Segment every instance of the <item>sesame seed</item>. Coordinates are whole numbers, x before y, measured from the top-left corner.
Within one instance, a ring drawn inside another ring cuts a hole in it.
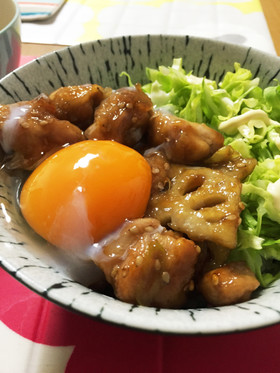
[[[129,268],[126,266],[122,268],[122,277],[125,278],[127,276]]]
[[[170,276],[168,272],[163,272],[162,275],[162,279],[164,282],[168,284],[170,281]]]
[[[21,127],[25,128],[29,128],[30,126],[29,122],[24,120],[19,120],[19,123]]]
[[[143,262],[143,256],[139,255],[136,257],[135,263],[137,267],[141,265]]]
[[[239,202],[239,208],[242,210],[244,210],[245,207],[243,202]]]
[[[235,165],[239,168],[243,168],[247,165],[245,163],[239,162]]]
[[[139,229],[138,228],[136,225],[133,225],[130,229],[129,227],[129,232],[133,233],[134,234],[138,234],[139,233]]]
[[[158,117],[160,115],[157,113],[155,111],[153,115],[152,115],[150,119],[152,120]]]
[[[214,286],[217,286],[219,283],[219,279],[218,275],[214,273],[215,274],[213,274],[211,279]]]
[[[195,248],[197,252],[197,253],[201,253],[201,250],[200,246],[196,245],[195,244]]]
[[[119,266],[117,265],[115,265],[112,270],[111,273],[111,277],[114,278],[115,278],[119,269]]]
[[[40,120],[40,122],[39,122],[41,126],[44,126],[48,124],[48,121],[46,120]]]
[[[161,266],[161,264],[159,260],[160,259],[156,259],[155,261],[155,265],[154,266],[157,271],[160,270]]]
[[[154,174],[158,174],[160,172],[159,168],[157,168],[153,167],[152,170],[153,175]]]
[[[231,221],[236,220],[237,216],[236,218],[236,215],[230,214],[232,215],[228,215],[226,218],[226,219]]]

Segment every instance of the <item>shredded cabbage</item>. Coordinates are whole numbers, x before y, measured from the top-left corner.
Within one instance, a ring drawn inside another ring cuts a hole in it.
[[[238,233],[238,245],[231,253],[229,260],[245,260],[256,275],[262,286],[267,286],[273,281],[280,278],[280,125],[280,85],[277,80],[273,86],[262,89],[259,84],[259,78],[253,79],[251,71],[241,67],[239,63],[234,63],[234,72],[227,72],[221,82],[195,76],[190,72],[186,72],[183,67],[183,62],[181,58],[173,59],[172,67],[161,66],[157,69],[146,68],[146,73],[150,82],[141,88],[150,96],[155,107],[169,111],[178,116],[194,122],[203,122],[223,133],[225,140],[225,144],[229,144],[245,157],[253,157],[257,159],[258,163],[251,175],[244,182],[242,188],[242,198],[245,208],[241,215],[242,221]]]

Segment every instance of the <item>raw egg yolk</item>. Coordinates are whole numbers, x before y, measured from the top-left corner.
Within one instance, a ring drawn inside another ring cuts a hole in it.
[[[134,150],[128,147],[113,141],[99,141],[87,140],[66,147],[49,157],[36,168],[24,184],[20,197],[20,206],[23,216],[32,228],[41,236],[54,245],[61,248],[74,251],[84,250],[114,231],[127,219],[139,218],[144,215],[150,195],[151,183],[151,169],[144,157]]]

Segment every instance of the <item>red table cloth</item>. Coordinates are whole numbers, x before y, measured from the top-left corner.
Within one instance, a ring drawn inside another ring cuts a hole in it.
[[[280,352],[279,348],[280,334],[280,325],[243,333],[212,336],[184,336],[162,335],[130,330],[107,324],[70,312],[46,300],[15,280],[12,276],[1,269],[0,274],[0,337],[0,373],[27,373],[31,372],[46,373],[70,373],[113,372],[130,373],[205,372],[246,373],[250,372],[261,373],[280,373]],[[3,359],[7,367],[14,367],[20,370],[5,370]]]

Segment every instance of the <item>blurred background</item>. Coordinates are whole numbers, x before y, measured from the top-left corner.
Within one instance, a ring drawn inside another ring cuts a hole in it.
[[[55,0],[49,1],[43,0],[30,2],[18,0],[20,6],[22,18],[22,43],[45,44],[44,50],[48,50],[48,45],[70,45],[90,40],[125,35],[166,33],[171,34],[186,34],[217,39],[253,47],[274,54],[278,51],[271,36],[274,31],[274,12],[280,11],[280,3],[275,0],[225,0],[221,1],[205,0],[104,0],[100,1],[84,0]],[[275,29],[275,35],[280,33]]]

